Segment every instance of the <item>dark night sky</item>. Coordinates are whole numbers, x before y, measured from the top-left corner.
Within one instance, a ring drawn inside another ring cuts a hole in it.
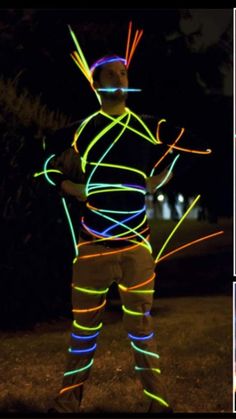
[[[40,91],[44,100],[50,104],[57,107],[76,118],[86,114],[97,105],[97,101],[88,84],[71,59],[70,54],[74,48],[74,45],[68,31],[67,24],[71,25],[77,36],[90,66],[99,56],[111,52],[115,52],[123,56],[125,52],[128,24],[129,20],[133,20],[135,29],[144,28],[144,36],[135,54],[130,71],[131,84],[136,84],[144,90],[140,97],[130,98],[130,102],[141,104],[144,112],[155,111],[157,99],[156,90],[163,82],[163,73],[163,69],[166,52],[164,50],[164,34],[175,27],[177,23],[177,16],[175,11],[146,11],[94,10],[85,11],[77,10],[42,10],[37,12],[34,18],[36,22],[32,38],[28,38],[25,45],[26,57],[29,61],[25,72],[21,77],[21,83],[26,82],[34,92]]]
[[[20,72],[19,85],[28,87],[33,94],[41,94],[42,100],[51,107],[56,108],[77,119],[85,116],[97,106],[97,101],[87,82],[70,57],[74,47],[67,25],[71,25],[77,36],[90,66],[99,57],[112,52],[124,56],[129,20],[133,21],[134,30],[144,28],[144,35],[136,51],[130,67],[130,84],[143,89],[142,93],[130,96],[128,105],[138,112],[150,113],[163,116],[168,115],[184,123],[197,119],[194,114],[200,105],[205,107],[215,88],[218,96],[222,98],[222,75],[218,68],[228,60],[232,52],[226,53],[232,46],[228,40],[224,43],[224,38],[228,36],[227,27],[230,23],[230,10],[204,9],[202,15],[185,16],[183,9],[164,9],[160,8],[136,9],[132,8],[122,9],[45,9],[3,10],[0,16],[3,31],[0,37],[0,52],[3,58],[2,70],[6,75],[14,77]],[[194,34],[200,32],[199,38],[203,46],[198,49],[198,41]],[[205,82],[210,89],[210,95],[206,93]],[[201,77],[200,83],[195,73],[200,73]],[[212,24],[216,20],[216,27]]]

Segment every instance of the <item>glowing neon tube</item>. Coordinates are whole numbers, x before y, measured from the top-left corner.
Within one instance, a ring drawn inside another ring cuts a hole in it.
[[[87,365],[79,369],[74,370],[66,372],[65,374],[64,372],[64,376],[72,375],[78,373],[87,369],[91,367],[94,361],[93,358]]]
[[[50,161],[54,156],[55,158],[55,154],[54,154],[50,156],[49,156],[47,160],[45,162],[43,169],[44,175],[45,173],[45,178],[46,178],[48,182],[54,186],[56,185],[55,182],[52,181],[49,177],[47,173],[48,172],[47,170],[47,166]]]
[[[103,233],[105,232],[98,232],[91,228],[87,228],[89,227],[84,223],[82,216],[81,222],[86,231],[92,236],[93,236],[99,239],[95,241],[97,242],[95,243],[101,242],[100,244],[105,240],[112,240],[114,239],[118,241],[127,240],[131,239],[136,237],[136,234],[128,235],[128,237],[126,232],[125,232],[112,236]],[[145,221],[146,221],[146,213],[145,215],[145,220],[143,220],[137,227],[136,225],[136,229],[140,228]],[[140,232],[140,234],[142,234],[148,231],[149,229],[148,225],[147,227]],[[84,243],[81,243],[77,246],[81,246],[85,244]],[[149,235],[145,238],[149,239],[150,236]],[[141,242],[136,242],[139,243]]]
[[[69,30],[76,47],[78,51],[80,57],[84,65],[84,66],[88,72],[89,74],[90,72],[90,70],[84,55],[77,39],[74,32],[73,31],[70,26],[69,24],[68,26]]]
[[[166,182],[169,177],[176,162],[180,156],[179,153],[175,158],[171,164],[171,166],[170,166],[168,171],[165,177],[160,184],[156,186],[155,190],[156,190],[162,187]]]
[[[113,222],[115,222],[126,229],[129,232],[133,232],[137,235],[136,236],[140,237],[142,241],[140,244],[141,245],[142,245],[148,249],[151,254],[152,252],[152,248],[148,240],[143,236],[135,230],[134,229],[129,227],[125,224],[121,222],[117,222],[117,221],[110,217],[105,215],[106,214],[99,214],[99,212],[93,210],[91,211]]]
[[[198,195],[192,203],[184,214],[179,221],[170,234],[164,243],[157,256],[155,260],[155,262],[156,264],[159,259],[164,250],[164,249],[175,232],[186,217],[196,203],[199,199],[201,195]]]
[[[133,311],[128,309],[123,305],[122,306],[123,311],[127,314],[138,316],[148,316],[150,315],[150,311],[142,312]]]
[[[141,336],[141,337],[139,336],[135,336],[129,333],[128,334],[129,338],[135,340],[147,340],[153,337],[154,336],[154,332],[150,333],[149,335],[145,336]]]
[[[132,57],[143,34],[143,30],[136,30],[135,34],[131,47],[130,46],[131,37],[132,27],[132,22],[129,22],[128,35],[126,47],[126,68],[128,69],[131,62]]]
[[[216,232],[192,241],[177,248],[169,252],[160,258],[159,259],[157,262],[158,263],[163,260],[175,253],[183,249],[200,242],[222,234],[225,232],[222,230],[217,232]]]
[[[108,233],[108,231],[110,231],[116,227],[118,227],[124,223],[133,219],[137,217],[143,213],[144,213],[143,223],[140,224],[142,225],[146,220],[146,213],[143,212],[146,210],[142,209],[144,210],[139,211],[131,216],[122,220],[117,222],[117,223],[110,227],[109,227],[105,230],[103,232],[104,235]],[[128,227],[128,231],[131,232],[131,231],[134,232],[133,228],[132,230],[127,226]],[[127,238],[125,235],[124,239],[127,240]],[[141,235],[141,236],[139,235],[139,237],[145,237]],[[137,231],[136,229],[135,231]]]
[[[169,405],[164,399],[153,394],[149,392],[145,389],[144,388],[144,393],[155,400],[157,400],[160,404],[165,406],[168,407],[169,407]]]
[[[179,140],[182,136],[185,130],[184,128],[181,128],[181,130],[177,137],[171,145],[168,145],[169,148],[167,150],[162,156],[155,164],[151,172],[150,176],[152,176],[152,175],[154,171],[157,167],[170,152],[171,152],[175,145]],[[159,140],[159,137],[156,139]],[[163,119],[162,121],[164,121]]]
[[[89,312],[96,311],[105,306],[106,302],[106,298],[102,303],[103,304],[98,305],[98,306],[87,309],[73,309],[72,312],[77,313],[84,313]]]
[[[126,211],[120,211],[104,209],[99,208],[95,207],[88,203],[87,202],[87,207],[96,211],[108,213],[126,214],[139,214],[145,211],[146,206],[143,206],[140,210]]]
[[[81,350],[69,348],[68,350],[70,353],[79,354],[87,353],[91,352],[95,350],[97,346],[96,342],[91,348],[85,349],[81,349]]]
[[[131,343],[130,341],[132,347],[137,351],[145,354],[159,359],[161,357],[158,354],[144,350],[138,347],[131,341]]]
[[[144,122],[134,113],[128,108],[126,107],[125,109],[126,113],[122,115],[125,116],[128,114],[138,120],[140,124],[148,135],[145,134],[133,128],[128,125],[126,128],[126,129],[131,131],[135,133],[139,136],[145,139],[154,144],[160,143],[161,142],[157,140]],[[124,124],[121,119],[118,119],[118,120],[111,116],[112,115],[107,114],[101,110],[100,113],[101,114],[105,116],[108,119],[112,120],[114,122],[115,120],[117,124],[124,125]]]
[[[75,234],[74,229],[70,215],[66,202],[65,198],[63,196],[62,198],[62,203],[65,211],[69,226],[71,233],[72,238],[74,246],[75,254],[76,259],[78,255],[79,254],[77,246],[77,242]]]
[[[115,57],[108,58],[104,57],[98,60],[91,66],[90,71],[93,72],[96,67],[107,64],[113,62],[122,61],[124,65],[126,64],[126,60],[120,57],[115,56]]]
[[[137,235],[144,241],[146,241],[146,238],[139,233],[133,228],[131,228],[125,224],[124,225],[125,220],[128,220],[133,218],[138,215],[136,214],[130,217],[128,217],[128,219],[118,221],[113,218],[110,217],[105,215],[106,214],[100,214],[99,210],[97,211],[91,209],[91,211],[102,217],[111,221],[115,223],[115,224],[105,230],[100,234],[104,235],[104,232],[106,232],[117,226],[122,226],[129,232],[134,232],[136,237]],[[146,215],[145,213],[143,219],[141,222],[136,228],[137,229],[142,226],[142,225],[146,220]],[[121,234],[114,236],[112,236],[112,238],[114,237],[115,238],[128,235],[122,232]],[[148,245],[151,249],[151,246],[148,242]],[[144,211],[140,211],[141,214]],[[99,234],[98,231],[97,234]],[[125,236],[124,239],[126,238]]]
[[[107,288],[103,290],[96,290],[85,288],[80,287],[72,285],[74,289],[75,289],[81,292],[91,294],[97,295],[102,294],[106,294],[109,290],[109,288]]]
[[[127,69],[129,67],[132,57],[143,34],[143,30],[140,31],[140,33],[138,29],[135,34],[135,36],[132,47],[130,53],[127,65]]]
[[[100,92],[112,92],[110,93],[118,91],[127,92],[138,92],[142,91],[142,89],[136,88],[125,88],[115,87],[112,87],[108,88],[98,88],[97,91]]]
[[[160,139],[160,126],[163,122],[167,122],[166,119],[162,118],[164,119],[159,120],[157,124],[156,135],[157,140],[161,142],[163,141]]]
[[[130,287],[126,287],[121,284],[118,284],[119,288],[123,291],[128,291],[133,290],[149,283],[155,278],[156,274],[154,273],[153,273],[150,278],[149,278],[141,283],[140,283],[137,285]]]
[[[33,177],[37,177],[43,175],[45,175],[45,177],[47,173],[52,173],[52,172],[61,174],[63,173],[59,170],[55,169],[49,169],[39,172],[34,173]],[[49,182],[54,185],[56,184],[51,182],[53,181]]]
[[[112,121],[112,122],[99,132],[95,137],[89,144],[82,157],[82,169],[85,170],[86,163],[88,154],[91,149],[104,135],[120,121],[127,116],[128,116],[125,126],[126,127],[130,119],[130,115],[124,114],[119,116],[117,119],[111,117]],[[98,162],[96,164],[98,165],[117,141],[118,141],[121,136],[122,135],[125,128],[123,128],[123,129],[118,135],[102,156]],[[89,182],[91,177],[93,173],[89,175],[91,176],[87,182]],[[98,112],[101,113],[101,112],[102,111]],[[96,169],[97,168],[93,169],[96,170]]]
[[[157,368],[147,368],[135,366],[135,370],[138,371],[142,371],[149,370],[157,372],[159,374],[161,374],[161,370]]]
[[[128,33],[126,45],[126,51],[125,55],[126,63],[127,65],[129,54],[130,42],[132,27],[132,21],[130,21],[128,27]]]
[[[189,149],[177,146],[173,146],[172,148],[174,148],[174,149],[182,151],[191,153],[196,154],[208,154],[212,153],[212,150],[211,149],[207,149],[204,151],[192,149]]]
[[[75,133],[73,141],[71,145],[72,145],[77,153],[79,152],[76,144],[79,136],[80,136],[82,132],[85,128],[91,119],[95,117],[95,116],[99,114],[99,111],[97,111],[85,119],[79,127],[77,131]],[[82,166],[82,169],[84,172],[83,168]]]
[[[75,319],[73,322],[73,326],[79,329],[84,330],[93,331],[100,330],[102,328],[103,324],[101,321],[98,326],[94,327],[91,327],[83,326],[77,323]]]
[[[84,336],[86,335],[80,336],[82,335],[77,335],[73,333],[71,333],[72,338],[78,340],[89,340],[93,339],[99,335],[99,332],[98,332],[94,333],[95,334]]]
[[[65,387],[59,391],[59,394],[62,394],[67,391],[71,390],[84,384],[84,382],[82,382],[80,383],[66,387]]]

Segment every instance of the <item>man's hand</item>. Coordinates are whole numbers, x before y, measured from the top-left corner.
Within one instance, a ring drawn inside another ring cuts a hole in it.
[[[86,201],[85,188],[85,184],[81,184],[75,183],[69,180],[63,180],[61,184],[61,188],[62,192],[66,194],[74,197],[78,200],[84,202]]]
[[[164,180],[166,178],[165,183],[164,181],[163,185],[168,183],[171,179],[173,177],[173,173],[171,172],[170,171],[168,178],[167,175],[169,171],[170,170],[166,168],[161,172],[158,174],[148,178],[146,180],[147,191],[150,193],[154,193],[156,189],[157,186],[161,184]]]

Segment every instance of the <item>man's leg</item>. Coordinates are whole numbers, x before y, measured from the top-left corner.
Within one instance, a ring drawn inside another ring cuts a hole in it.
[[[91,369],[96,348],[96,341],[102,326],[101,321],[106,302],[106,294],[109,288],[105,286],[109,282],[104,271],[106,268],[106,258],[97,257],[92,260],[88,259],[78,260],[73,267],[73,272],[72,293],[73,319],[70,343],[67,359],[66,370],[63,381],[62,387],[55,401],[55,409],[59,412],[71,413],[79,411],[82,395],[83,384],[87,379]],[[89,255],[89,246],[87,252]]]
[[[166,394],[166,390],[161,376],[159,356],[157,352],[156,341],[154,337],[153,327],[150,312],[153,300],[154,284],[155,273],[154,272],[155,265],[152,257],[148,251],[143,246],[139,246],[137,249],[124,253],[122,261],[123,273],[124,273],[122,281],[119,285],[120,294],[124,313],[123,319],[125,328],[128,333],[134,353],[135,363],[135,368],[144,388],[144,392],[151,400],[155,402],[155,411],[165,411],[170,409]]]

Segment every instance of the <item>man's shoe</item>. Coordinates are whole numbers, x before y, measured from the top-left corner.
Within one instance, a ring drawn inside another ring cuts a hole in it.
[[[47,412],[50,416],[51,415],[59,414],[59,412],[54,408],[49,408]]]
[[[48,409],[48,414],[55,415],[55,414],[72,413],[77,413],[81,412],[81,408],[80,407],[83,395],[83,385],[80,386],[69,393],[66,397],[63,395],[58,395],[54,401],[53,405],[52,407]]]
[[[152,400],[149,406],[147,413],[154,413],[173,414],[174,412],[171,406],[166,406],[162,405],[156,401]]]

